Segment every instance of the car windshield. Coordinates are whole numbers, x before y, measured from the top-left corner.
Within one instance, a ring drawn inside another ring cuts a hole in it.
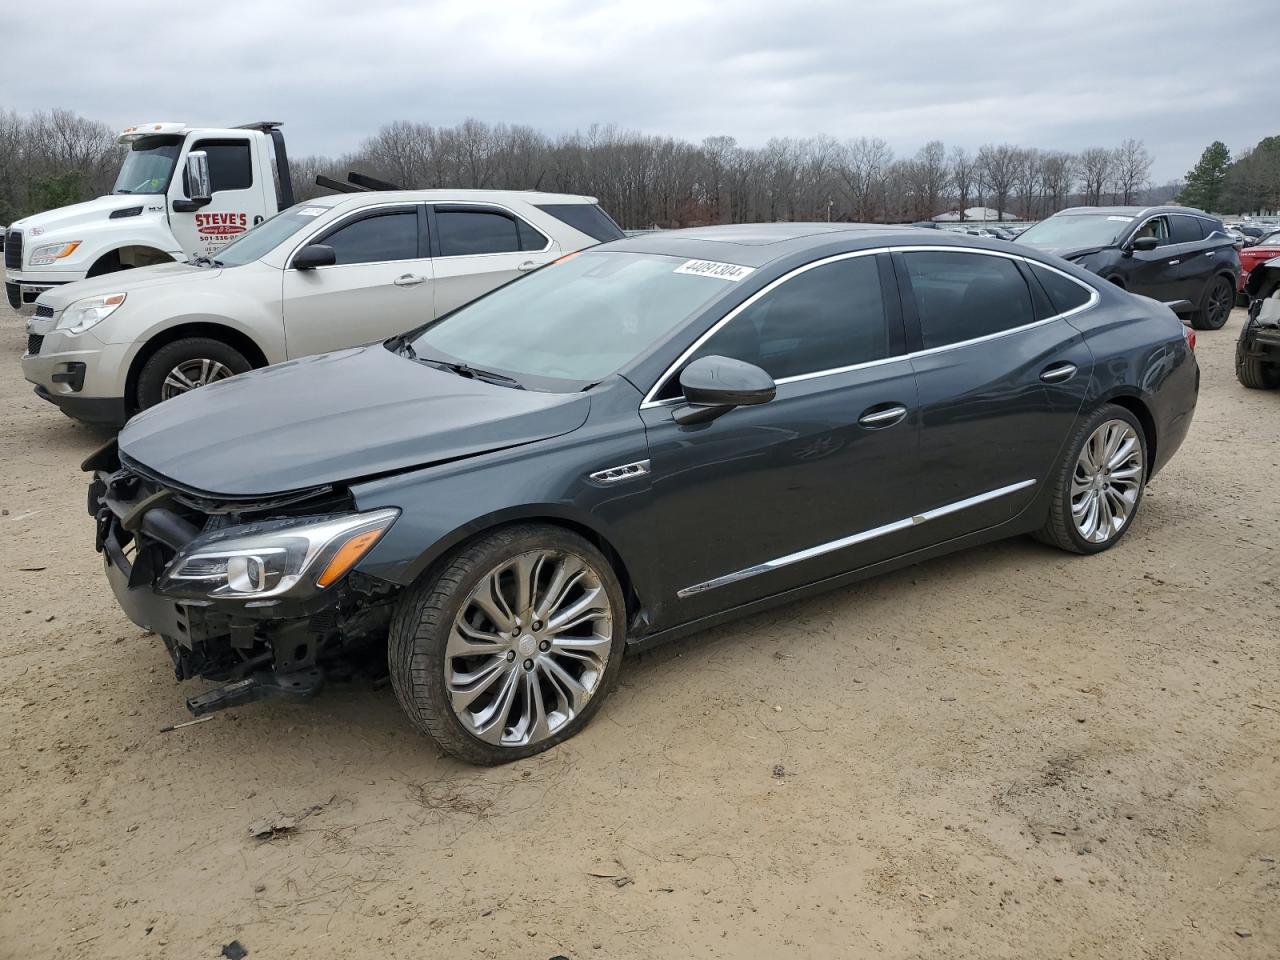
[[[657,340],[733,287],[733,281],[699,272],[701,262],[662,255],[600,251],[572,255],[501,288],[429,325],[411,343],[419,360],[445,360],[507,375],[513,378],[571,382],[570,390],[598,381],[626,365]]]
[[[1086,214],[1067,214],[1053,216],[1027,229],[1017,237],[1017,242],[1048,248],[1113,245],[1132,223],[1134,218],[1126,215]]]
[[[112,193],[118,194],[153,194],[166,192],[182,143],[182,137],[157,136],[144,138],[133,142],[120,170]]]
[[[1280,231],[1274,231],[1261,239],[1257,245],[1260,246],[1280,246]]]
[[[328,211],[328,207],[301,203],[279,213],[243,234],[217,251],[216,262],[222,266],[238,266],[257,260],[305,227],[316,223],[316,218]]]

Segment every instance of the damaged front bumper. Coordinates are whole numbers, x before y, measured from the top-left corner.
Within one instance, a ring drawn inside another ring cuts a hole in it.
[[[193,596],[190,589],[174,591],[170,575],[176,562],[208,542],[233,542],[236,531],[274,522],[299,523],[304,518],[353,511],[348,494],[327,487],[265,502],[212,502],[170,485],[119,457],[114,440],[85,461],[83,468],[93,474],[86,505],[96,524],[95,547],[103,554],[106,576],[125,614],[137,625],[162,637],[179,681],[199,677],[219,682],[221,686],[187,700],[188,708],[197,715],[275,695],[308,696],[318,691],[325,677],[341,662],[343,673],[357,652],[384,637],[397,586],[353,570],[322,590],[314,587],[298,596],[267,591],[261,596]]]

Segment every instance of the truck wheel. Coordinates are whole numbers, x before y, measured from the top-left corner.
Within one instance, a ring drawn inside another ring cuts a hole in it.
[[[1248,336],[1255,325],[1253,319],[1246,323],[1236,346],[1235,357],[1235,370],[1238,381],[1248,389],[1274,389],[1280,386],[1280,371],[1275,363],[1270,363],[1260,357],[1252,356],[1248,353],[1247,341]]]
[[[626,610],[622,589],[609,561],[585,538],[557,526],[524,524],[498,530],[471,543],[403,594],[398,603],[389,629],[388,662],[393,690],[412,723],[451,755],[475,764],[494,765],[534,755],[574,735],[588,723],[616,682],[625,644]]]
[[[150,357],[142,369],[137,382],[135,401],[139,410],[148,408],[173,397],[212,382],[228,378],[251,369],[252,365],[239,351],[219,340],[203,337],[195,337],[178,340],[163,346]]]
[[[1233,305],[1235,293],[1231,283],[1226,277],[1219,276],[1212,279],[1205,289],[1198,309],[1192,316],[1191,323],[1196,330],[1219,330],[1225,325]]]

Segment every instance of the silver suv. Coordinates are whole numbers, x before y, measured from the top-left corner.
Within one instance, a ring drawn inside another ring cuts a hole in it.
[[[210,258],[146,267],[69,284],[42,293],[27,324],[28,342],[22,370],[39,395],[80,421],[117,425],[137,411],[196,387],[268,364],[382,340],[442,315],[511,280],[569,253],[623,235],[591,197],[520,191],[433,190],[376,192],[330,196],[295,205],[249,231]]]

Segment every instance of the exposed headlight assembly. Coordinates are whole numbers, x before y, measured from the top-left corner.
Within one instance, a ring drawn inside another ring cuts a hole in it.
[[[389,508],[365,513],[323,518],[314,517],[250,524],[211,533],[192,542],[175,557],[157,583],[157,589],[165,594],[223,599],[265,599],[285,594],[298,595],[318,592],[341,580],[377,542],[399,515],[399,509]]]
[[[36,247],[31,250],[29,262],[29,266],[41,266],[51,264],[70,255],[81,245],[81,240],[46,244]]]
[[[70,334],[80,334],[104,320],[125,302],[126,293],[114,293],[76,301],[65,308],[54,329],[65,331]]]

